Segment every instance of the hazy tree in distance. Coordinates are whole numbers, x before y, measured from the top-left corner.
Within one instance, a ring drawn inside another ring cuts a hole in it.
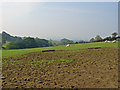
[[[95,37],[95,41],[102,41],[102,37],[101,39],[100,35],[98,35]]]
[[[91,37],[90,42],[94,42],[95,40],[96,39],[92,38]]]
[[[112,35],[112,37],[116,37],[118,35],[117,32],[113,32]]]
[[[112,39],[112,37],[110,36],[108,37],[106,37],[102,40],[104,41],[108,40],[111,41]]]

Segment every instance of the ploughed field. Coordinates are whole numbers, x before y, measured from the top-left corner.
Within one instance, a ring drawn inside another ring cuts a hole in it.
[[[94,49],[88,49],[88,48],[73,50],[57,50],[53,52],[40,52],[42,51],[37,52],[33,52],[25,54],[22,55],[18,57],[14,57],[4,58],[2,60],[2,84],[3,88],[117,88],[118,86],[118,48],[116,47],[100,47],[102,48]]]

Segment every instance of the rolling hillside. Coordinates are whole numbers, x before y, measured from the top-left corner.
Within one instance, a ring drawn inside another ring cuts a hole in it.
[[[44,50],[48,50],[52,49],[57,50],[74,50],[87,48],[94,47],[118,47],[118,42],[116,43],[108,43],[100,42],[96,42],[94,43],[90,43],[76,44],[71,44],[71,46],[69,47],[65,47],[65,45],[57,46],[46,47],[38,48],[25,49],[21,49],[7,50],[2,50],[2,57],[5,58],[12,56],[17,56],[28,53],[33,52],[41,51]]]

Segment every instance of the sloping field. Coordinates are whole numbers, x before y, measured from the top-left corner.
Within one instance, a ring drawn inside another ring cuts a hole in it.
[[[69,48],[66,49],[66,47],[64,48],[63,46],[55,47],[56,51],[54,52],[39,52],[42,50],[40,47],[38,52],[37,50],[39,49],[33,49],[37,51],[25,54],[24,54],[18,57],[13,57],[3,58],[3,62],[2,60],[3,66],[2,70],[3,78],[2,76],[3,82],[2,84],[3,88],[118,88],[118,47],[115,46],[118,44],[108,44],[109,47],[105,47],[106,44],[100,43],[94,43],[94,45],[93,46],[91,42],[91,45],[89,44],[84,44],[86,46],[83,46],[83,44],[79,44],[74,45]],[[87,49],[88,47],[101,47],[103,48],[95,49]],[[5,52],[4,50],[3,53],[4,57],[6,57],[5,54],[4,56]],[[54,49],[54,47],[50,47],[50,49]],[[7,53],[13,51],[6,51]],[[26,49],[26,51],[28,50],[29,51],[31,49]]]
[[[72,50],[81,49],[95,47],[118,47],[118,42],[116,43],[108,43],[100,42],[96,42],[94,43],[90,43],[76,44],[72,44],[71,47],[67,47],[66,49],[65,45],[58,46],[48,47],[37,48],[27,49],[23,49],[9,50],[2,50],[2,58],[7,58],[11,56],[17,56],[28,53],[33,52],[45,50],[51,50],[49,49],[60,50]]]

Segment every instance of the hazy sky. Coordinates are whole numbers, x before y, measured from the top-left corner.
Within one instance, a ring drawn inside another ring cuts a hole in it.
[[[8,2],[10,3],[2,3],[4,4],[0,5],[0,8],[2,8],[2,27],[1,25],[2,30],[3,30],[11,34],[11,35],[22,36],[29,36],[42,38],[49,39],[58,39],[67,38],[73,40],[88,40],[91,38],[97,36],[95,35],[100,35],[101,37],[110,36],[112,32],[118,32],[118,3],[116,2],[30,2],[21,2],[17,3],[13,2]]]

